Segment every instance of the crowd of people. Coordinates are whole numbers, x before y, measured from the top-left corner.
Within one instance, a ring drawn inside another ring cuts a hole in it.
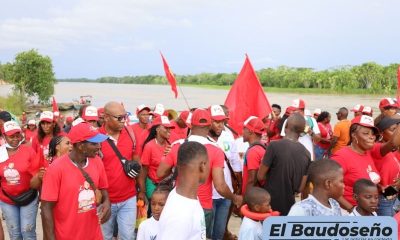
[[[400,106],[393,98],[383,98],[379,104],[380,112],[374,120],[371,107],[358,104],[351,109],[340,107],[336,114],[338,122],[331,127],[331,114],[323,109],[307,110],[305,100],[297,99],[281,113],[281,106],[273,103],[271,115],[260,117],[248,116],[239,132],[229,126],[229,110],[224,104],[182,111],[175,119],[161,104],[151,107],[144,104],[136,107],[137,122],[131,123],[123,103],[109,102],[100,108],[90,105],[83,106],[78,116],[61,117],[59,112],[43,111],[37,120],[23,115],[20,122],[5,110],[0,112],[0,206],[10,239],[37,239],[36,218],[39,209],[45,239],[134,239],[143,240],[166,239],[262,239],[262,221],[271,216],[390,216],[400,220],[398,193],[400,186],[400,127]],[[227,226],[232,215],[243,218],[237,237]],[[0,239],[4,239],[4,231],[0,228]]]

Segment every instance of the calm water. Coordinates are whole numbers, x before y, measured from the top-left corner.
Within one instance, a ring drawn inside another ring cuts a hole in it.
[[[177,99],[173,98],[173,94],[168,85],[146,85],[124,84],[80,83],[70,83],[62,82],[55,85],[55,95],[57,102],[70,102],[74,99],[78,99],[82,95],[93,95],[93,105],[99,107],[112,100],[122,102],[128,111],[134,112],[137,105],[144,104],[153,106],[157,103],[163,103],[167,109],[183,110],[187,108],[184,100],[180,91]],[[284,108],[291,104],[292,99],[301,98],[306,101],[306,107],[312,111],[316,108],[320,108],[334,114],[340,106],[351,108],[358,103],[370,106],[374,109],[374,116],[379,111],[378,106],[379,100],[384,96],[338,95],[322,95],[308,94],[304,95],[289,93],[266,93],[270,103],[278,103]],[[191,87],[182,87],[181,89],[186,97],[190,107],[206,107],[212,104],[223,104],[229,90],[211,89],[207,89]],[[0,85],[0,96],[4,96],[8,94],[11,88],[11,85]]]

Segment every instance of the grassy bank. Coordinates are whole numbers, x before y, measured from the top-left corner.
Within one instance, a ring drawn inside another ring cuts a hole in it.
[[[341,95],[345,94],[346,95],[379,95],[377,96],[384,95],[395,95],[396,91],[391,89],[390,93],[378,92],[378,93],[370,91],[371,90],[361,89],[347,89],[338,91],[330,89],[307,88],[285,88],[267,87],[263,87],[264,91],[268,92],[279,93],[290,93],[313,94],[322,94]],[[186,84],[180,84],[180,86],[190,87],[194,87],[208,89],[221,89],[228,90],[232,87],[230,86],[212,85],[206,85]]]
[[[13,94],[6,97],[1,97],[0,95],[0,108],[8,111],[11,112],[16,115],[20,115],[24,111],[25,105],[25,99],[20,97],[19,95]]]

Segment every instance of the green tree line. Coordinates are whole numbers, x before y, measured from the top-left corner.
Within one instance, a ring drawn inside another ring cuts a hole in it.
[[[368,62],[360,65],[352,66],[344,66],[323,70],[317,70],[310,68],[300,68],[284,66],[280,66],[275,68],[267,68],[257,71],[257,74],[263,87],[288,88],[303,88],[326,89],[335,92],[339,92],[344,91],[349,92],[356,89],[360,89],[372,93],[388,93],[397,88],[397,69],[400,64],[390,64],[386,66],[378,64],[374,62]],[[237,73],[202,73],[193,75],[177,75],[176,77],[178,84],[212,85],[225,86],[232,85],[234,81],[237,77]],[[82,78],[78,79],[60,79],[59,81],[91,82],[108,83],[135,84],[168,84],[165,76],[155,75],[146,75],[144,76],[104,77],[93,79]]]

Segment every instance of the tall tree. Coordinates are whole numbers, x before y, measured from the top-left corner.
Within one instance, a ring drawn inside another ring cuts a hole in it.
[[[43,56],[38,53],[37,50],[31,49],[33,50],[22,52],[17,55],[13,64],[11,80],[14,85],[15,89],[23,96],[35,96],[39,98],[39,102],[48,102],[49,99],[54,92],[54,85],[56,81],[55,78],[51,59],[47,56]]]

